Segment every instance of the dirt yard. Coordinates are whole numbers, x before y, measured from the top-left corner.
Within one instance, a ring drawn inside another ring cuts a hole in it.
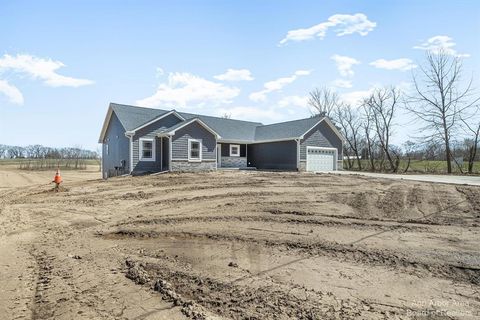
[[[337,319],[478,319],[480,306],[480,187],[376,179],[371,177],[234,171],[203,174],[165,174],[154,176],[64,183],[63,193],[52,193],[51,186],[39,185],[0,189],[0,318],[9,319]]]
[[[49,185],[53,179],[55,174],[55,170],[41,170],[37,171],[21,170],[17,169],[19,164],[7,165],[0,163],[0,192],[8,188],[17,187],[26,187],[34,185]],[[83,181],[101,178],[101,173],[98,165],[89,165],[86,170],[61,170],[61,175],[65,181],[73,182],[74,181]]]

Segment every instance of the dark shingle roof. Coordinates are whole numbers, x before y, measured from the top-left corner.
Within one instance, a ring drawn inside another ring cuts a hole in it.
[[[268,125],[263,125],[262,123],[222,118],[181,112],[177,113],[187,120],[198,118],[220,135],[222,140],[250,142],[283,139],[292,139],[299,138],[321,120],[320,116]],[[112,103],[110,105],[113,110],[126,130],[130,131],[143,125],[172,110],[153,109]],[[168,129],[170,131],[184,122]]]
[[[255,133],[255,128],[262,125],[262,123],[222,118],[202,115],[191,114],[187,113],[178,113],[186,119],[194,118],[198,118],[220,135],[223,140],[253,141]]]
[[[293,138],[298,138],[304,134],[322,119],[319,115],[314,117],[273,124],[260,126],[256,128],[255,135],[255,141],[271,140]]]

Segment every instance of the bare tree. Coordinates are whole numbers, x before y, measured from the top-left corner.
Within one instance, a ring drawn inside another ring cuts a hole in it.
[[[229,113],[226,112],[220,117],[226,119],[231,119],[231,113]]]
[[[397,171],[399,163],[399,155],[390,145],[390,141],[393,131],[392,129],[393,125],[393,121],[398,105],[400,94],[399,90],[394,87],[384,88],[375,89],[373,93],[368,98],[364,100],[364,104],[369,110],[372,119],[375,132],[383,153],[389,162],[390,168],[393,172]]]
[[[478,99],[471,99],[472,87],[472,81],[470,80],[464,89],[460,89],[462,69],[462,64],[460,58],[447,54],[444,50],[437,53],[431,52],[427,52],[425,65],[420,67],[420,75],[413,75],[413,81],[415,89],[415,95],[408,97],[407,104],[407,109],[415,115],[425,124],[420,130],[425,134],[427,139],[442,141],[444,143],[448,174],[452,172],[452,161],[451,140],[452,134],[458,130],[458,124],[462,112],[476,103]]]
[[[371,109],[365,104],[363,104],[363,119],[361,123],[365,139],[366,145],[367,156],[369,160],[370,164],[370,171],[376,171],[375,164],[375,151],[374,153],[376,142],[376,137],[373,128],[373,117]]]
[[[23,147],[17,146],[9,146],[7,151],[8,153],[8,157],[12,159],[17,158],[23,158],[24,156],[25,150]]]
[[[312,91],[309,94],[308,104],[313,108],[312,113],[317,114],[325,115],[331,117],[333,113],[334,109],[340,105],[340,100],[338,94],[334,91],[325,87],[320,88],[316,88]]]
[[[0,145],[0,159],[4,158],[7,150],[8,148],[8,146],[1,144]]]
[[[349,168],[352,168],[353,164],[350,158],[350,154],[353,153],[357,161],[358,169],[362,171],[362,166],[360,154],[361,154],[361,120],[359,115],[357,111],[353,109],[350,105],[343,104],[334,109],[334,114],[332,115],[340,127],[348,144],[346,151],[348,163]]]
[[[461,120],[464,125],[464,129],[470,137],[464,140],[464,144],[466,145],[468,152],[468,173],[473,173],[473,168],[480,142],[480,119],[478,116],[480,113],[480,107],[476,106],[475,111],[471,116],[467,117],[461,117]]]

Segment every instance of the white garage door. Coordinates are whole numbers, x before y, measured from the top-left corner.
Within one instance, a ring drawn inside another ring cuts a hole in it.
[[[335,170],[336,149],[329,148],[313,147],[307,147],[307,166],[306,170],[315,172],[320,171],[330,171]]]

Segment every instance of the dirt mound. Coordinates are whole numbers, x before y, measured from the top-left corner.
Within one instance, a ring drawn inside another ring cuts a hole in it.
[[[475,212],[480,212],[480,195],[477,187],[457,187],[442,185],[405,183],[401,184],[390,184],[386,189],[379,191],[353,191],[349,193],[331,194],[329,200],[342,205],[347,204],[357,218],[368,219],[416,222],[420,223],[458,225],[476,224],[475,220],[480,216]]]
[[[152,193],[146,193],[143,191],[139,191],[135,193],[131,192],[129,192],[117,197],[114,198],[117,200],[143,200],[152,198],[155,195]]]

